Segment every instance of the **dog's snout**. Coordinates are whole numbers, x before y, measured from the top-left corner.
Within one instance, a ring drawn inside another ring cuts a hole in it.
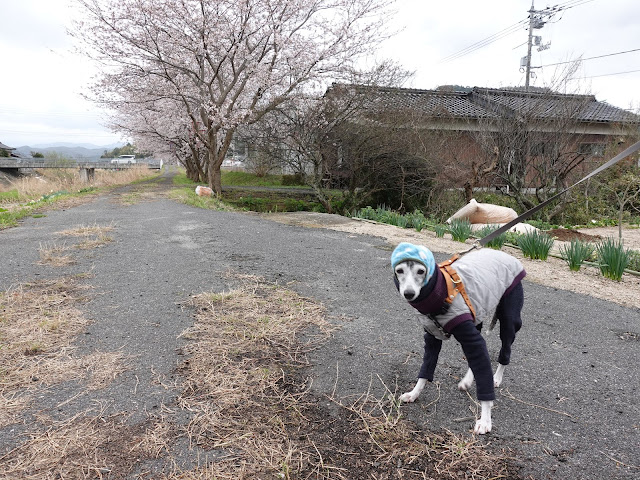
[[[412,290],[408,290],[405,290],[403,294],[405,298],[405,299],[410,300],[415,296],[415,292]]]

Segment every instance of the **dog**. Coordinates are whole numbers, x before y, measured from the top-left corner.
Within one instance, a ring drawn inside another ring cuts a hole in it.
[[[474,427],[474,434],[486,434],[492,430],[491,410],[495,399],[494,388],[501,385],[506,365],[510,362],[512,344],[522,325],[521,315],[524,299],[522,280],[527,274],[519,260],[503,252],[490,249],[474,250],[459,258],[455,256],[446,262],[437,265],[431,251],[426,247],[403,242],[396,247],[391,256],[394,282],[401,296],[419,312],[424,331],[425,348],[423,362],[416,385],[412,390],[401,395],[399,401],[404,402],[414,402],[428,383],[432,381],[442,342],[453,336],[461,345],[469,367],[457,388],[463,391],[468,390],[476,380],[477,396],[481,406],[481,414]],[[498,365],[494,375],[485,341],[481,334],[482,322],[491,317],[490,331],[499,321],[502,346],[498,359]]]

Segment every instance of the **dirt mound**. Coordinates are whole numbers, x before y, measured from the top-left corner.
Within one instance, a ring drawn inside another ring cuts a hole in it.
[[[583,233],[576,230],[563,228],[559,228],[557,229],[553,229],[546,232],[553,237],[560,241],[571,241],[575,239],[584,241],[589,242],[595,242],[600,241],[602,237],[598,235],[592,235]]]

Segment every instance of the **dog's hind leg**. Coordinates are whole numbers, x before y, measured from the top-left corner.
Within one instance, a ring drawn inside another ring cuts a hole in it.
[[[465,375],[462,379],[458,384],[458,389],[462,391],[467,391],[472,385],[474,381],[474,375],[470,367],[468,369]]]
[[[501,384],[503,380],[503,376],[506,366],[499,363],[495,373],[493,377],[494,381],[494,386],[498,388]]]

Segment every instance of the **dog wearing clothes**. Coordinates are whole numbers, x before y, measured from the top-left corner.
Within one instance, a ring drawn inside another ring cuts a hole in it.
[[[459,390],[469,390],[475,378],[478,399],[481,405],[481,418],[475,422],[474,433],[483,434],[492,431],[491,410],[495,396],[494,388],[501,384],[505,367],[510,362],[511,346],[522,324],[521,311],[525,300],[521,280],[527,275],[519,260],[503,252],[490,249],[475,250],[455,260],[450,267],[445,267],[448,262],[437,265],[431,251],[425,247],[401,242],[392,253],[391,260],[396,287],[404,299],[421,314],[420,319],[423,324],[425,345],[424,356],[417,383],[412,391],[403,394],[399,399],[403,402],[414,402],[428,382],[432,382],[442,342],[453,336],[460,344],[468,363],[469,369],[458,385]],[[491,330],[498,320],[501,344],[496,373],[492,375],[491,363],[486,344],[481,332],[483,321],[491,319]],[[461,294],[457,294],[461,279]],[[452,296],[452,286],[457,288]]]

